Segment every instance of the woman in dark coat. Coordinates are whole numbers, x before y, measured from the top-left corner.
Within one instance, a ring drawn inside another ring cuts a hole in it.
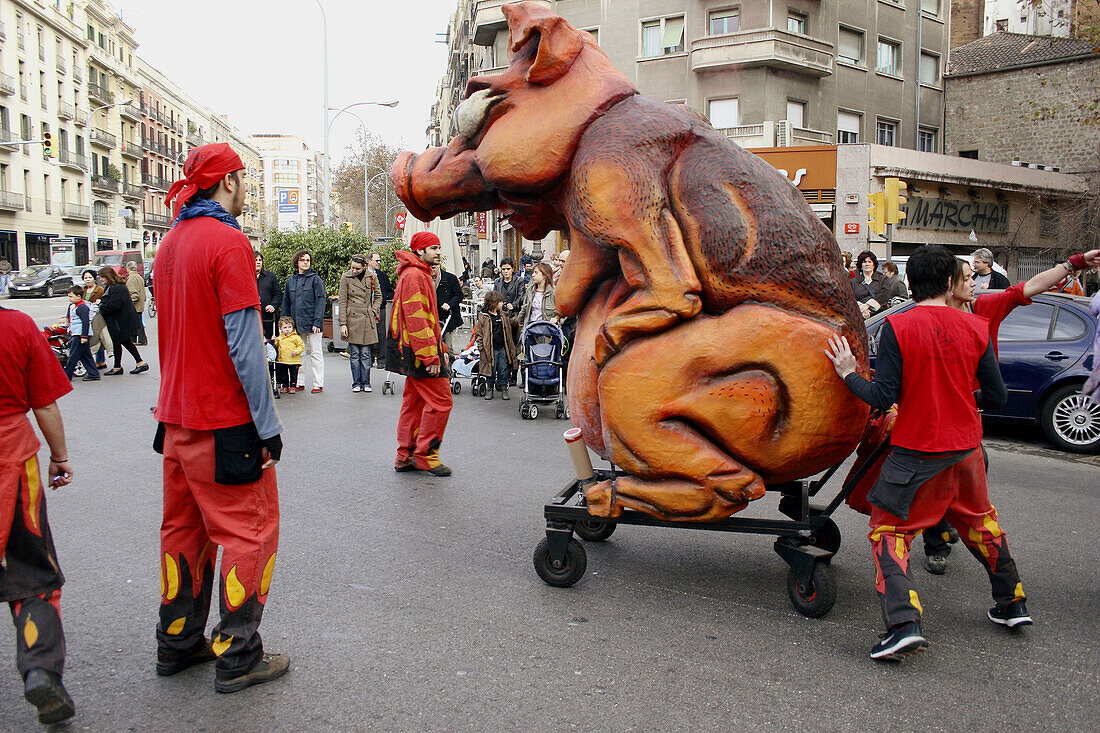
[[[275,274],[263,268],[264,261],[261,252],[255,251],[255,263],[257,278],[257,285],[260,302],[260,311],[262,319],[264,338],[272,338],[274,334],[274,325],[279,315],[278,310],[281,304],[283,293],[282,288]]]
[[[889,300],[888,289],[885,276],[877,270],[878,262],[874,254],[867,249],[859,254],[856,261],[856,277],[850,280],[853,293],[859,305],[861,315],[866,319],[883,309]]]
[[[327,296],[322,278],[311,269],[312,257],[308,251],[302,249],[292,258],[292,273],[285,285],[280,315],[292,317],[297,332],[302,338],[310,357],[308,363],[311,369],[313,388],[312,393],[323,392],[324,366],[322,350],[322,328]],[[298,387],[305,385],[305,369],[299,369]]]
[[[121,361],[122,350],[125,348],[135,360],[137,366],[129,373],[136,374],[148,371],[149,366],[141,357],[134,343],[134,339],[141,330],[141,319],[134,307],[129,291],[125,283],[113,267],[105,266],[99,270],[99,276],[107,287],[99,302],[99,312],[103,316],[113,343],[113,368],[103,374],[110,376],[122,374]]]

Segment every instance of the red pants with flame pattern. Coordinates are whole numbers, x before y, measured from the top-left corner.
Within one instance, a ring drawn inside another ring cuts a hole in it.
[[[1025,598],[1015,564],[1010,554],[1006,535],[998,524],[996,511],[988,499],[983,453],[979,448],[962,461],[946,469],[929,480],[918,490],[910,508],[908,519],[903,520],[878,507],[871,507],[870,538],[876,570],[876,588],[881,598],[883,618],[887,628],[920,619],[923,609],[908,575],[909,550],[913,538],[945,517],[959,531],[960,537],[969,550],[984,566],[990,579],[993,597],[998,605]]]
[[[46,506],[38,458],[33,455],[24,461],[0,457],[0,602],[8,601],[17,634],[16,664],[21,675],[25,676],[30,670],[40,668],[62,675],[65,658],[65,643],[60,614],[61,585],[65,581],[60,571],[46,513]]]
[[[449,379],[445,377],[426,378],[406,377],[397,429],[398,449],[395,465],[400,466],[412,461],[416,468],[426,470],[440,465],[438,452],[453,403]]]
[[[237,485],[218,484],[214,480],[214,433],[167,424],[163,452],[163,516],[161,532],[161,565],[162,597],[157,634],[160,659],[168,661],[186,656],[202,644],[211,599],[217,547],[222,547],[220,594],[220,621],[213,630],[212,646],[217,656],[218,676],[231,677],[248,672],[262,657],[262,641],[258,631],[273,572],[278,541],[279,519],[277,486],[274,468],[265,469],[259,482]]]

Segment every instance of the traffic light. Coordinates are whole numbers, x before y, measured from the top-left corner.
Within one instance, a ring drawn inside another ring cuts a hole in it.
[[[906,212],[900,207],[908,201],[903,194],[907,192],[907,184],[899,179],[890,177],[885,179],[885,196],[886,204],[885,221],[895,225],[906,218]]]
[[[44,157],[55,157],[55,152],[53,145],[52,134],[48,131],[43,133],[43,153]]]
[[[353,233],[354,229],[352,222],[345,221],[343,225],[344,231],[347,233]]]
[[[886,222],[886,195],[882,192],[868,194],[869,203],[868,210],[868,228],[881,236],[885,234]]]

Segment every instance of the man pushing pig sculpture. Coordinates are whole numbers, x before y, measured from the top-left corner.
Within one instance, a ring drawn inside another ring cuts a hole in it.
[[[456,109],[457,134],[447,146],[398,156],[392,173],[396,191],[414,215],[424,220],[497,208],[526,238],[538,240],[553,230],[567,231],[572,253],[557,285],[557,312],[579,317],[567,383],[572,419],[589,447],[630,474],[596,484],[585,493],[591,515],[616,518],[626,507],[671,520],[718,521],[763,495],[765,485],[806,477],[844,459],[855,447],[866,423],[867,409],[836,378],[824,351],[831,335],[849,341],[861,374],[867,375],[866,335],[835,242],[795,188],[765,162],[735,146],[689,109],[643,98],[588,35],[536,3],[504,4],[513,57],[505,74],[470,79],[465,102]]]

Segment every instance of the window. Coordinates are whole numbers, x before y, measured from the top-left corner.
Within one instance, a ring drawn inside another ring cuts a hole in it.
[[[737,32],[739,29],[739,9],[728,9],[724,10],[712,11],[709,16],[709,29],[710,35],[714,35]]]
[[[959,157],[964,158],[977,160],[979,157],[979,150],[966,150],[964,151],[959,151]]]
[[[642,57],[652,57],[681,53],[685,51],[684,36],[684,16],[642,22]]]
[[[922,51],[920,55],[919,66],[919,79],[920,83],[932,86],[939,86],[940,80],[940,72],[939,74],[940,61],[939,57]]]
[[[1002,343],[1008,341],[1043,341],[1047,339],[1054,308],[1049,305],[1041,303],[1035,303],[1031,305],[1015,309],[1003,321],[1000,328],[999,339]]]
[[[793,128],[805,128],[805,115],[806,103],[793,100],[787,100],[786,107],[786,120],[790,122]]]
[[[787,20],[787,29],[789,33],[804,35],[806,31],[806,16],[802,14],[794,12],[789,12]]]
[[[728,99],[720,99],[710,100],[708,106],[708,116],[713,127],[717,129],[723,129],[736,127],[740,124],[739,117],[739,102],[738,98],[730,98]]]
[[[863,34],[857,31],[842,27],[839,30],[838,53],[839,60],[848,63],[858,65],[862,65],[863,59]]]
[[[89,41],[94,41],[96,36],[94,26],[90,24],[87,27],[87,37]]]
[[[1082,318],[1068,309],[1063,307],[1058,309],[1055,322],[1054,331],[1052,337],[1053,340],[1077,340],[1086,336],[1088,332],[1088,326]]]
[[[855,113],[842,111],[838,111],[837,122],[837,143],[858,143],[861,125],[861,116]]]
[[[894,121],[882,119],[877,120],[877,130],[876,141],[878,145],[892,146],[896,146],[896,139],[898,123]]]
[[[878,42],[877,64],[876,69],[877,72],[896,76],[900,76],[900,44],[880,38]]]
[[[934,16],[939,16],[940,12],[940,0],[921,0],[920,6],[923,13]]]
[[[1040,211],[1039,233],[1042,238],[1051,238],[1057,236],[1058,224],[1058,212],[1052,208],[1042,207]]]
[[[1000,19],[995,21],[995,31],[1008,31],[1008,19]]]
[[[933,128],[925,128],[923,127],[918,129],[918,150],[924,152],[936,152],[936,143],[937,131]]]
[[[20,126],[21,139],[27,140],[32,139],[32,120],[28,115],[22,114],[20,117],[21,128]]]

